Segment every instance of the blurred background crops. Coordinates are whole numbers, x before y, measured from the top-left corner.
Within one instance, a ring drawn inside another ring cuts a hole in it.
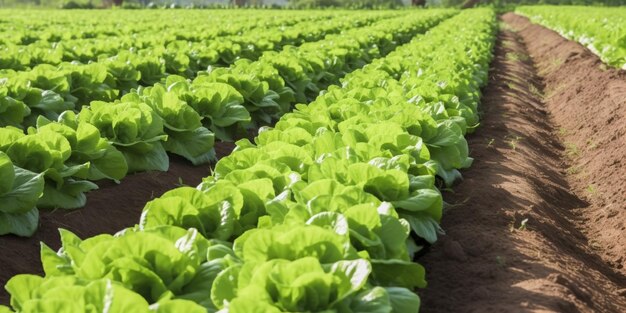
[[[359,9],[400,8],[415,6],[438,7],[468,7],[484,5],[499,7],[533,4],[564,5],[580,5],[613,6],[626,5],[626,0],[0,0],[0,7],[13,7],[81,9],[91,9],[117,7],[128,9],[149,8],[165,8],[169,9],[184,8],[222,8],[241,7],[288,8],[300,8],[339,7]]]

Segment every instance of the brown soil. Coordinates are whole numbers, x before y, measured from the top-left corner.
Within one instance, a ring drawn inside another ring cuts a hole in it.
[[[623,102],[626,80],[617,71],[601,69],[599,61],[581,46],[563,39],[557,34],[512,14],[506,14],[502,19],[507,26],[500,33],[489,84],[484,91],[482,127],[469,138],[470,150],[475,159],[474,165],[464,173],[465,180],[444,197],[452,205],[445,212],[442,225],[447,234],[418,259],[426,268],[429,286],[420,292],[423,301],[422,312],[626,312],[626,278],[623,272],[624,252],[624,204],[626,177],[621,159],[626,155],[623,138],[626,121],[618,111]],[[561,142],[577,144],[580,149],[572,156],[570,145]],[[580,174],[572,174],[570,163],[580,168]],[[592,183],[597,190],[590,195],[585,188]],[[597,144],[592,150],[586,142],[590,139]]]
[[[170,156],[170,167],[168,172],[147,172],[129,175],[122,180],[120,184],[109,181],[99,182],[99,189],[88,194],[86,206],[82,209],[69,211],[59,210],[49,212],[41,211],[40,226],[33,238],[22,238],[14,236],[0,236],[0,286],[4,286],[7,281],[13,276],[20,273],[42,274],[41,262],[39,256],[40,242],[44,242],[56,251],[60,246],[58,228],[63,228],[73,232],[82,238],[93,236],[104,233],[114,233],[124,228],[132,226],[138,222],[142,209],[147,202],[180,185],[181,181],[184,185],[194,186],[200,183],[202,178],[209,175],[211,165],[194,166],[186,160],[176,156]],[[228,155],[235,146],[230,143],[216,143],[216,153],[218,158]],[[8,304],[8,294],[0,287],[0,304]]]
[[[527,27],[528,19],[512,15],[509,18],[512,26],[518,28],[528,47],[531,57],[540,56],[537,60],[537,66],[546,84],[545,92],[548,111],[559,128],[559,137],[565,145],[569,168],[567,169],[568,179],[574,189],[592,205],[577,213],[582,217],[578,222],[590,239],[590,246],[597,250],[606,262],[626,274],[626,72],[607,67],[601,60],[580,44],[563,39],[556,33],[537,26]],[[550,41],[554,37],[558,37],[559,41]]]

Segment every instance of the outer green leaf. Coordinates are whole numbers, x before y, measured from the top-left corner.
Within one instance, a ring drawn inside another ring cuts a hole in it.
[[[184,157],[190,161],[195,165],[198,165],[212,161],[215,157],[214,144],[214,134],[204,127],[199,127],[191,131],[168,131],[168,140],[163,145],[166,150]]]
[[[85,193],[94,190],[98,189],[98,186],[92,182],[68,179],[61,187],[52,186],[50,183],[45,183],[43,195],[36,204],[41,208],[48,208],[52,209],[56,208],[67,209],[75,209],[83,207],[86,202],[86,197]]]
[[[31,210],[24,213],[10,213],[0,212],[0,235],[12,234],[24,237],[29,237],[33,235],[36,230],[38,226],[39,218],[39,213],[37,208],[33,207]]]
[[[420,306],[421,302],[419,296],[410,290],[405,288],[391,287],[387,287],[386,290],[389,296],[390,301],[393,308],[393,312],[418,313]]]

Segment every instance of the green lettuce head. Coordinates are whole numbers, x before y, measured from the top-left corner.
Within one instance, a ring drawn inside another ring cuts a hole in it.
[[[44,181],[43,174],[37,174],[21,168],[14,166],[7,154],[0,152],[0,186],[0,201],[2,205],[0,208],[0,235],[8,234],[12,234],[20,236],[31,236],[37,228],[38,224],[38,211],[36,205],[44,190]]]

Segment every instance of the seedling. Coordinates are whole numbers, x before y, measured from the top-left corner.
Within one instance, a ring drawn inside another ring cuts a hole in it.
[[[521,141],[522,137],[515,135],[507,135],[505,138],[505,140],[511,149],[516,150],[517,145],[520,139]]]
[[[549,65],[539,72],[539,74],[543,76],[544,75],[552,72],[557,68],[561,66],[564,62],[564,60],[559,58],[555,58],[557,57],[550,59]]]
[[[514,61],[520,61],[525,62],[529,60],[530,59],[528,55],[520,53],[514,52],[510,52],[505,55],[505,56],[507,60]]]
[[[513,27],[510,25],[503,22],[499,22],[498,25],[500,30],[506,30],[514,32],[515,31]],[[505,43],[507,42],[509,41],[505,41]]]
[[[572,166],[567,169],[567,173],[570,175],[574,175],[580,173],[580,168],[576,166]]]
[[[581,154],[577,145],[573,143],[566,143],[566,153],[570,158],[577,157]]]
[[[502,43],[504,47],[508,48],[512,48],[516,46],[516,43],[512,41],[506,40],[504,41],[502,42],[504,43]]]
[[[596,250],[600,250],[602,248],[601,244],[594,240],[590,240],[589,242],[589,246],[593,249]]]
[[[519,228],[517,229],[523,231],[527,229],[528,218],[527,218],[523,220],[522,220]]]
[[[591,195],[595,195],[597,191],[596,187],[592,184],[590,184],[586,187],[586,191]]]
[[[510,141],[506,143],[508,143],[508,144],[511,148],[512,149],[515,151],[516,150],[517,142],[515,141]]]
[[[597,143],[590,139],[587,141],[588,149],[593,150],[597,148]]]
[[[506,84],[508,88],[512,90],[516,89],[514,83],[512,82],[507,82]]]
[[[533,83],[530,83],[529,86],[529,90],[532,94],[538,98],[543,98],[544,94],[543,96],[542,90],[541,92]]]
[[[512,52],[507,52],[505,56],[507,60],[512,61],[519,61],[518,55],[516,53]]]

